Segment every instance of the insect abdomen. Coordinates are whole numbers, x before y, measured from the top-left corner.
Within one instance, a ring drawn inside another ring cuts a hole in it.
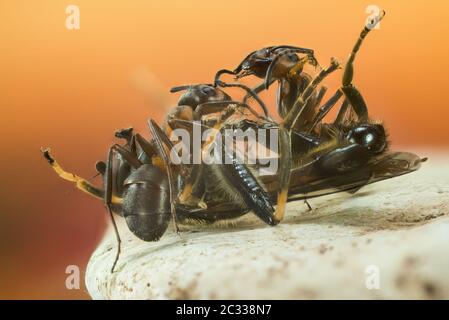
[[[123,208],[123,215],[131,232],[144,241],[157,241],[163,235],[167,228],[170,220],[170,203],[168,183],[166,175],[161,172],[158,168],[150,165],[142,165],[127,178],[125,182],[126,188],[124,193]]]

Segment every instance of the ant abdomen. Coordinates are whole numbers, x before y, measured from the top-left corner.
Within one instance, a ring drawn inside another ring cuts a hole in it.
[[[158,241],[167,229],[171,217],[170,204],[170,196],[167,176],[159,168],[146,164],[140,167],[129,175],[125,182],[125,190],[123,196],[123,205],[122,212],[128,226],[132,233],[142,240],[147,241]]]

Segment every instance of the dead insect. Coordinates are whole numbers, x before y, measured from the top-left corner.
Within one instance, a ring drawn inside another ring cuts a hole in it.
[[[174,88],[172,92],[185,91],[178,104],[167,117],[162,129],[152,120],[148,121],[153,140],[148,141],[138,134],[134,134],[130,128],[118,131],[115,136],[126,140],[124,145],[115,145],[110,148],[107,161],[97,163],[97,170],[103,177],[104,188],[97,188],[84,179],[63,170],[51,155],[49,149],[43,150],[43,155],[61,178],[74,182],[79,189],[103,200],[112,218],[119,245],[116,258],[112,267],[113,271],[120,252],[120,240],[112,213],[123,215],[129,228],[136,236],[145,241],[157,241],[165,232],[171,219],[175,222],[193,220],[211,222],[236,218],[252,211],[263,221],[270,225],[276,225],[283,219],[286,202],[310,198],[343,191],[354,192],[368,184],[415,171],[424,160],[411,153],[388,151],[388,143],[383,125],[370,119],[366,105],[360,93],[352,84],[353,64],[356,55],[364,39],[370,30],[365,26],[345,66],[340,94],[333,97],[311,116],[302,112],[316,89],[327,76],[339,68],[338,62],[333,59],[328,67],[319,71],[297,95],[280,124],[270,118],[264,104],[254,91],[239,83],[227,84],[218,79],[214,85],[185,86]],[[225,134],[226,130],[268,129],[277,132],[278,149],[275,157],[280,169],[270,174],[260,174],[261,163],[249,164],[238,160],[234,153],[228,152],[225,145],[221,146],[225,160],[224,164],[214,163],[184,164],[173,160],[178,154],[172,151],[174,146],[169,137],[173,130],[180,128],[193,130],[197,124],[203,131],[210,127],[215,129],[209,139],[200,143],[200,154],[208,153],[209,146],[217,141],[219,134]],[[246,103],[235,101],[219,87],[240,87],[257,100],[265,114],[260,115]],[[323,118],[338,101],[341,96],[346,97],[333,123],[323,123]],[[294,125],[305,122],[305,116],[311,125],[304,127]],[[259,76],[266,76],[267,72],[254,69]],[[281,47],[274,47],[273,52],[279,51]],[[283,82],[285,75],[277,79]],[[315,99],[313,110],[318,106]]]
[[[166,230],[171,216],[177,229],[176,205],[178,178],[181,184],[186,183],[184,194],[187,202],[185,194],[189,194],[189,200],[192,205],[192,198],[189,191],[189,181],[196,178],[200,170],[200,165],[182,166],[174,166],[170,164],[170,150],[174,147],[169,137],[172,130],[192,123],[192,121],[201,120],[202,116],[222,110],[231,104],[241,104],[232,100],[230,96],[220,89],[211,85],[201,84],[173,88],[171,92],[185,91],[178,101],[178,105],[169,112],[162,129],[151,118],[148,123],[153,139],[149,142],[138,133],[134,134],[132,128],[121,129],[115,133],[115,137],[126,141],[124,145],[115,144],[110,148],[106,162],[100,161],[96,163],[96,169],[103,178],[103,188],[96,187],[87,180],[76,175],[65,171],[54,159],[49,148],[43,149],[43,155],[59,176],[64,179],[75,183],[77,188],[95,197],[102,199],[109,212],[117,236],[118,246],[117,258],[112,266],[113,271],[120,252],[120,239],[113,215],[113,212],[124,217],[129,228],[136,236],[145,241],[157,241]],[[263,110],[267,110],[265,105],[259,98],[255,97]],[[249,106],[244,107],[253,114],[258,114]],[[251,90],[245,86],[237,85],[252,94]]]

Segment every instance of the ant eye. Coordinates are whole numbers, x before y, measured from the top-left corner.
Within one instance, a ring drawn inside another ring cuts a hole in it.
[[[209,95],[213,93],[214,91],[214,89],[210,87],[207,86],[201,89],[201,90],[204,94]]]

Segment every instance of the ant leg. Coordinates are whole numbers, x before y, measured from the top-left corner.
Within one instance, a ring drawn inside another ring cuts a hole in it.
[[[185,202],[192,192],[194,183],[199,179],[201,169],[200,165],[194,165],[193,171],[192,171],[190,176],[187,181],[180,195],[179,194],[179,199],[180,203]],[[154,156],[158,155],[158,151],[154,149],[154,146],[139,134],[135,135],[136,144],[139,146],[149,159],[153,159],[154,161]]]
[[[309,211],[312,211],[312,208],[310,204],[307,199],[306,197],[304,200],[304,202],[307,206]]]
[[[113,212],[111,207],[113,203],[113,168],[114,152],[118,153],[126,162],[134,168],[138,168],[142,164],[137,158],[137,157],[128,150],[123,147],[119,145],[113,145],[109,150],[107,163],[106,164],[106,171],[104,177],[104,183],[105,187],[104,196],[104,203],[108,211],[114,230],[116,236],[117,244],[117,250],[115,258],[111,269],[111,273],[113,273],[121,252],[121,240],[116,222],[114,218]]]
[[[321,106],[312,123],[312,126],[309,128],[308,133],[312,133],[315,128],[323,119],[339,100],[343,94],[341,90],[337,90],[335,94],[322,106]]]
[[[58,174],[59,177],[70,182],[74,182],[77,188],[86,193],[96,198],[103,199],[104,195],[104,190],[101,189],[93,185],[85,179],[78,176],[72,173],[66,171],[58,164],[54,158],[51,153],[50,148],[46,148],[41,150],[44,157],[52,167],[54,171]],[[122,199],[114,199],[116,202]]]
[[[202,165],[198,164],[194,164],[193,167],[189,177],[187,178],[182,190],[179,196],[179,201],[180,203],[185,205],[194,203],[199,204],[199,199],[193,199],[192,196],[194,189],[194,185],[198,183],[201,178],[202,180]]]
[[[139,134],[137,133],[134,138],[135,140],[136,145],[138,145],[143,152],[147,157],[148,159],[152,159],[153,157],[157,155],[157,151],[155,150],[153,145]]]
[[[278,133],[279,137],[279,170],[278,168],[279,175],[278,179],[279,183],[279,189],[277,199],[277,206],[274,214],[276,221],[280,222],[284,218],[285,208],[288,198],[288,190],[290,181],[291,163],[292,154],[291,143],[291,133],[288,129],[281,125]]]
[[[121,250],[121,240],[116,222],[115,221],[111,207],[112,197],[112,178],[113,150],[112,146],[109,151],[108,158],[106,165],[106,173],[104,177],[105,181],[104,186],[105,184],[105,193],[104,202],[109,214],[113,227],[116,236],[117,244],[117,250],[115,258],[113,264],[111,268],[111,273],[113,273],[119,258]]]
[[[349,103],[347,99],[345,99],[340,107],[339,111],[336,118],[334,122],[334,125],[339,125],[344,123],[344,122],[348,120],[348,117],[347,112],[349,108]],[[352,112],[352,109],[349,110]]]
[[[96,198],[104,200],[105,195],[105,191],[93,185],[87,180],[72,173],[65,171],[53,157],[49,148],[47,148],[42,150],[43,155],[44,157],[52,167],[59,177],[67,181],[74,182],[77,188],[82,191]],[[122,147],[117,145],[118,147],[122,149],[120,153],[124,159],[129,159],[133,164],[137,164],[133,158],[132,153]],[[104,161],[100,161],[96,163],[96,169],[98,173],[104,176],[107,170],[107,165]],[[113,195],[111,200],[111,204],[122,204],[122,198]]]
[[[104,202],[107,209],[113,226],[114,232],[116,236],[117,246],[117,250],[115,258],[111,268],[111,273],[113,273],[121,252],[121,240],[116,222],[115,221],[113,213],[111,208],[112,196],[112,178],[113,150],[112,146],[109,151],[108,158],[106,165],[106,173],[104,177],[105,181],[104,186],[105,184],[105,193]]]
[[[138,159],[136,154],[122,146],[116,144],[111,147],[111,149],[117,153],[130,165],[135,169],[139,168],[142,164],[142,162]]]
[[[208,102],[198,105],[195,111],[200,117],[212,113],[221,112],[225,110],[229,105],[235,105],[249,110],[254,116],[259,117],[259,114],[252,108],[248,105],[237,101],[217,101],[215,102]]]
[[[277,199],[277,207],[274,215],[276,220],[280,222],[283,218],[285,213],[285,208],[287,201],[290,178],[292,150],[291,141],[291,131],[308,101],[312,93],[321,81],[331,73],[339,68],[339,64],[336,60],[332,58],[331,63],[329,67],[320,71],[320,72],[309,84],[302,94],[297,100],[279,127],[279,159],[280,163],[278,173],[279,171],[279,189]]]
[[[169,187],[170,199],[170,203],[171,213],[175,228],[176,232],[179,233],[179,228],[177,222],[175,202],[176,196],[176,189],[174,183],[174,177],[170,163],[169,157],[164,147],[164,143],[170,148],[172,145],[168,138],[154,121],[151,118],[148,123],[150,130],[156,143],[155,145],[158,153],[161,157],[165,165],[167,173]]]
[[[261,83],[255,87],[251,89],[253,93],[258,94],[264,90],[266,89],[266,87],[265,82],[263,82]],[[249,93],[245,95],[243,99],[243,103],[246,104],[249,99],[253,97],[253,95]],[[269,85],[270,85],[276,81],[276,79],[271,79]]]
[[[228,70],[226,69],[222,69],[217,72],[214,79],[214,87],[217,87],[218,85],[221,81],[220,79],[221,75],[226,74],[235,75],[238,73],[235,71]]]
[[[251,95],[251,97],[255,99],[263,110],[265,117],[270,118],[270,116],[267,108],[265,104],[254,91],[250,88],[242,84],[238,83],[226,83],[218,80],[217,85],[224,88],[229,87],[237,87],[247,91],[247,94]]]
[[[327,90],[323,85],[316,94],[312,93],[312,95],[304,106],[302,111],[301,118],[296,122],[294,127],[298,130],[305,133],[309,132],[311,126],[312,128],[316,115],[317,117],[317,110]],[[298,92],[300,94],[302,93]]]
[[[184,171],[184,176],[189,175],[185,178],[185,182],[180,193],[178,197],[179,203],[184,205],[191,206],[197,206],[204,209],[208,206],[200,199],[202,194],[197,197],[192,193],[198,194],[198,187],[201,182],[203,178],[203,166],[202,162],[198,163],[195,159],[201,159],[202,149],[201,145],[201,141],[199,141],[200,145],[200,148],[191,147],[190,150],[191,154],[190,158],[193,162],[191,166],[192,170],[189,172]],[[190,132],[194,132],[197,128],[201,133],[202,126],[200,121],[194,121],[189,124],[189,128]],[[205,104],[198,106],[199,108],[204,107],[203,112],[209,107]],[[195,139],[192,135],[191,142],[194,144],[198,142],[193,139]],[[202,118],[201,117],[197,112],[198,118]],[[216,107],[212,105],[212,108]]]
[[[327,87],[323,86],[322,86],[316,96],[315,103],[316,104],[312,107],[315,108],[320,105],[327,91]]]
[[[354,72],[354,68],[353,64],[357,53],[359,50],[365,38],[371,30],[373,28],[384,18],[385,12],[383,11],[378,15],[380,16],[375,17],[371,23],[371,27],[365,26],[353,48],[345,67],[342,80],[342,87],[341,89],[357,115],[359,119],[359,121],[363,122],[367,121],[368,117],[368,112],[367,107],[362,95],[359,91],[352,83]]]
[[[192,178],[190,179],[192,186],[191,196],[189,200],[192,203],[196,206],[203,209],[207,209],[207,204],[204,200],[205,190],[205,184],[204,177],[205,175],[204,170],[205,172],[203,165],[197,165],[198,167],[198,173],[196,174],[196,178],[193,174],[194,179]]]
[[[181,204],[196,204],[202,208],[206,208],[206,204],[197,197],[198,193],[202,194],[202,185],[201,181],[203,176],[203,172],[202,168],[203,164],[199,163],[193,163],[193,168],[185,182],[179,195],[178,194],[178,199]],[[204,114],[218,112],[222,112],[228,107],[230,102],[210,102],[208,103],[200,104],[194,113],[200,114]],[[178,119],[170,119],[169,123],[175,127],[181,127],[188,130],[194,130],[194,126],[199,126],[201,131],[202,128],[210,128],[212,127],[205,126],[198,121]],[[181,164],[181,172],[185,173],[184,176],[188,174],[187,169]],[[198,149],[198,159],[201,159],[201,155],[204,147]],[[171,153],[172,156],[177,156],[176,153]],[[177,163],[183,163],[180,159]],[[196,152],[195,147],[193,152]]]
[[[185,179],[185,183],[182,187],[180,194],[178,195],[178,199],[181,204],[186,204],[190,200],[191,196],[195,182],[200,179],[201,173],[201,164],[194,163],[192,164],[193,170],[189,173],[187,169],[184,165],[181,160],[176,153],[171,152],[171,156],[177,157],[176,163],[181,164],[181,175],[185,176],[190,175]],[[198,120],[186,120],[174,118],[168,121],[168,124],[173,127],[179,128],[181,127],[187,130],[192,134],[197,126],[201,128],[202,126]],[[197,115],[199,119],[201,112],[211,112],[215,112],[217,105],[208,103],[198,105],[194,114]],[[220,102],[218,106],[218,111],[222,111],[223,107]],[[167,146],[171,151],[173,146],[171,144]],[[190,150],[190,152],[196,152],[196,148]],[[200,158],[201,154],[198,154],[198,158]],[[184,147],[188,147],[185,144]],[[190,155],[190,161],[192,158]],[[165,162],[164,164],[164,170],[165,168]]]
[[[336,59],[332,58],[331,63],[329,67],[320,71],[320,72],[309,84],[302,94],[298,97],[291,110],[287,114],[283,121],[283,126],[289,130],[293,127],[300,117],[305,105],[306,105],[312,94],[321,81],[331,73],[340,68],[340,65]]]

